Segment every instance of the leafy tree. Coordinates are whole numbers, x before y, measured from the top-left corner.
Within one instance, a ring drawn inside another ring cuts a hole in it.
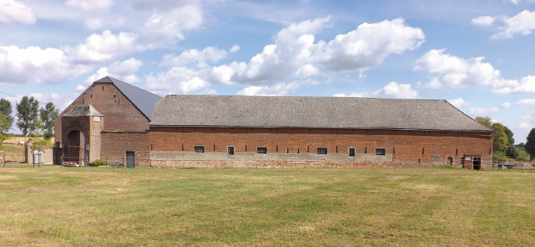
[[[12,106],[10,102],[6,99],[0,99],[0,114],[1,114],[7,119],[9,126],[9,128],[12,128],[12,125],[14,121],[14,119],[12,115]]]
[[[516,146],[512,145],[507,149],[506,153],[506,157],[507,156],[514,159],[520,154],[519,150]]]
[[[514,144],[514,140],[512,137],[512,132],[505,126],[499,123],[492,123],[491,119],[487,116],[488,117],[476,117],[475,120],[484,126],[493,130],[494,131],[493,144],[493,151],[494,149],[493,157],[493,161],[498,162],[502,162],[507,160],[506,155],[507,151],[511,145],[511,140]],[[507,130],[509,130],[510,136],[507,134]]]
[[[520,149],[524,148],[525,144],[524,143],[520,143],[516,146]]]
[[[9,121],[1,112],[0,115],[0,145],[2,145],[3,141],[9,138],[10,138],[11,135],[7,133],[10,128]]]
[[[29,98],[25,95],[20,102],[21,103],[16,104],[17,114],[17,126],[21,131],[24,137],[27,137],[29,133],[37,128],[38,116],[38,108],[39,102],[33,96]],[[28,149],[26,138],[24,143],[25,151],[25,162],[28,163],[27,151],[27,147]]]
[[[504,125],[505,129],[505,132],[508,137],[508,141],[510,145],[514,145],[515,139],[514,141],[513,135],[514,135],[512,131],[508,128],[505,126]]]
[[[46,146],[51,146],[52,144],[49,139],[43,138],[43,133],[41,132],[44,128],[44,126],[41,121],[42,120],[38,119],[35,124],[35,128],[31,130],[29,134],[28,135],[29,138],[27,142],[30,144],[31,153],[33,154],[36,151],[43,152]]]
[[[531,160],[535,159],[535,128],[533,128],[530,132],[527,137],[527,141],[524,147],[525,147],[526,151],[530,154],[530,158]]]
[[[40,108],[39,114],[41,120],[43,124],[44,136],[45,139],[50,140],[54,135],[54,122],[56,118],[57,118],[59,114],[59,110],[56,108],[52,102],[50,102],[46,104],[45,108]]]

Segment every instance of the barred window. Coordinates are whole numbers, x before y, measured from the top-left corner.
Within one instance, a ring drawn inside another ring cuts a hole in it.
[[[228,152],[228,155],[234,155],[235,148],[232,146],[230,146],[226,149],[228,150],[227,154]]]
[[[352,157],[356,156],[356,149],[354,148],[349,148],[349,156],[353,156]]]
[[[262,154],[267,154],[267,147],[257,147],[257,153]]]
[[[317,148],[317,154],[327,154],[327,148],[323,147],[319,148]]]
[[[376,155],[385,155],[386,153],[385,148],[376,148]]]
[[[194,146],[194,149],[195,153],[204,153],[204,146]]]

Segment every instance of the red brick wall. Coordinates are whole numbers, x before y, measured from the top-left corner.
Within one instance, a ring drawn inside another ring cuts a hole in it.
[[[149,129],[149,122],[141,112],[111,83],[94,83],[67,108],[58,118],[55,123],[55,140],[62,141],[61,128],[61,116],[71,110],[74,105],[91,105],[99,112],[104,115],[104,124],[103,129],[106,131],[144,131]]]
[[[126,166],[126,151],[135,151],[135,166],[138,167],[150,166],[150,161],[148,139],[149,137],[148,132],[101,132],[101,159],[107,160],[112,167],[121,164]]]
[[[275,128],[271,129],[229,128],[199,128],[151,127],[149,142],[152,151],[177,151],[194,152],[193,145],[203,145],[206,152],[227,152],[227,146],[235,146],[235,152],[256,152],[256,147],[263,146],[268,148],[268,153],[286,153],[288,148],[289,153],[316,153],[318,147],[327,147],[329,153],[347,154],[350,147],[356,148],[357,154],[375,154],[375,148],[386,148],[386,154],[392,154],[393,162],[403,162],[432,164],[434,155],[440,156],[440,162],[445,163],[448,156],[453,156],[455,164],[460,164],[460,159],[464,154],[481,155],[485,167],[491,164],[492,135],[488,133],[419,131],[375,130],[341,130],[319,129],[291,129]]]

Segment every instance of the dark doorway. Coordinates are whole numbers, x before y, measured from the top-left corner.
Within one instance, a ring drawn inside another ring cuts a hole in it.
[[[72,131],[67,134],[67,136],[63,150],[63,161],[71,165],[83,165],[85,156],[85,145],[86,145],[84,136],[81,131]]]
[[[127,151],[126,154],[126,164],[127,162],[126,167],[129,168],[135,168],[135,153],[132,151]]]
[[[450,156],[451,157],[447,157],[447,164],[449,165],[453,165],[454,158]]]
[[[473,169],[476,170],[480,170],[481,168],[481,157],[473,157]]]

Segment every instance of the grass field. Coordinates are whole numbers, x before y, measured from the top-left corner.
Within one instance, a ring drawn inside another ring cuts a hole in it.
[[[36,168],[26,165],[11,165],[0,169],[0,246],[274,246],[492,246],[535,246],[535,172],[523,171],[479,171],[439,168],[383,169],[174,169],[62,168],[51,166]]]

